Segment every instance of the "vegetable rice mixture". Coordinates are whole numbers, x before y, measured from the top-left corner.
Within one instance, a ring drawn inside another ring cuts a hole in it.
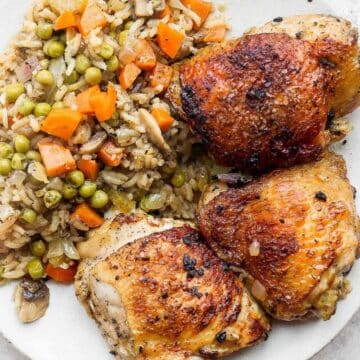
[[[173,70],[171,64],[195,53],[208,43],[223,40],[227,29],[222,11],[209,2],[201,0],[93,0],[41,0],[35,2],[21,30],[1,58],[0,75],[0,284],[28,275],[18,287],[43,292],[48,302],[48,294],[41,279],[48,277],[61,282],[72,282],[79,257],[75,244],[84,240],[87,230],[100,226],[111,208],[119,212],[128,213],[137,209],[156,215],[187,219],[193,219],[199,195],[214,173],[225,170],[217,167],[206,157],[186,124],[175,119],[161,96],[170,83]],[[32,316],[22,314],[22,321],[33,321]]]

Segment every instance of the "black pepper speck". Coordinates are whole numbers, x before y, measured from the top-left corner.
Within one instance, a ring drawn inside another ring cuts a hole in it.
[[[226,331],[223,331],[219,332],[216,336],[216,341],[220,343],[224,342],[226,339]]]
[[[277,17],[273,19],[274,22],[278,22],[279,23],[283,21],[283,18],[281,17]]]
[[[326,194],[321,191],[319,191],[315,194],[315,198],[321,201],[327,202],[325,201],[327,201],[327,197]]]

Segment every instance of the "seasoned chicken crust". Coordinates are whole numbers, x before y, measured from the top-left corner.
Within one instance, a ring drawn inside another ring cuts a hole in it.
[[[330,15],[310,14],[289,17],[276,22],[274,21],[269,22],[262,26],[253,28],[247,32],[247,34],[268,33],[285,33],[291,37],[304,40],[310,42],[315,47],[319,57],[324,65],[326,65],[330,84],[332,88],[329,101],[329,106],[332,116],[338,117],[343,116],[352,111],[360,105],[360,56],[358,40],[358,31],[353,26],[351,22],[345,19]]]
[[[343,278],[342,274],[350,269],[354,261],[358,244],[358,222],[354,202],[354,192],[346,177],[346,168],[342,157],[332,154],[328,154],[319,161],[290,169],[275,171],[239,189],[220,190],[213,187],[205,194],[199,207],[199,226],[207,241],[220,258],[245,271],[250,289],[270,315],[278,319],[291,320],[316,314],[326,320],[334,313],[337,300],[348,292],[349,284]]]
[[[249,296],[240,280],[203,243],[198,232],[187,224],[164,230],[160,219],[157,229],[145,236],[137,238],[104,257],[89,259],[82,262],[75,283],[79,297],[99,324],[115,355],[120,359],[185,359],[192,355],[207,357],[217,357],[229,354],[244,347],[253,345],[262,340],[270,329],[269,324],[257,305]],[[120,216],[112,222],[111,227],[97,239],[103,242],[105,236],[111,236],[118,226],[129,224],[135,226],[140,222],[152,221],[148,218],[135,216],[128,217]],[[95,238],[89,238],[93,249]],[[84,242],[81,252],[86,251]]]
[[[254,29],[241,38],[205,48],[192,58],[177,65],[175,69],[172,83],[165,96],[179,116],[190,124],[217,163],[247,171],[258,173],[281,167],[286,167],[316,159],[331,139],[329,132],[325,131],[326,125],[331,128],[331,121],[355,109],[360,104],[360,83],[359,48],[357,42],[357,32],[349,21],[321,15],[291,17]]]

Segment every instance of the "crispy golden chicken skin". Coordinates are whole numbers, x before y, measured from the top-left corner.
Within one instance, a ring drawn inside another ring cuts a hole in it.
[[[349,284],[342,274],[349,270],[354,262],[358,243],[357,215],[355,210],[353,189],[347,180],[345,163],[341,157],[333,154],[327,154],[319,161],[289,169],[275,171],[241,188],[224,190],[216,186],[209,189],[202,199],[199,208],[199,226],[209,244],[220,258],[245,271],[249,289],[271,315],[278,319],[291,320],[313,315],[328,319],[335,310],[337,300],[345,295],[349,290]]]
[[[335,27],[323,22],[329,36],[316,42],[317,36],[305,35],[310,25],[308,21],[300,24],[299,16],[296,35],[290,25],[296,21],[291,18],[283,22],[283,28],[279,29],[275,25],[257,29],[255,34],[247,35],[239,39],[206,48],[191,59],[178,64],[175,68],[173,81],[165,96],[182,119],[188,122],[208,148],[209,153],[219,164],[253,172],[262,172],[273,168],[286,167],[314,159],[319,155],[329,140],[324,131],[329,113],[331,118],[344,114],[356,107],[359,101],[360,72],[358,61],[357,33],[348,22],[342,21]],[[337,33],[344,28],[342,37]],[[301,28],[304,34],[299,36]],[[290,35],[286,34],[288,27]]]
[[[129,217],[121,216],[92,235],[89,240],[90,249],[86,249],[86,243],[82,244],[80,251],[95,256],[93,249],[97,238],[108,251],[111,247],[115,251],[108,254],[102,250],[100,257],[89,258],[81,263],[76,281],[77,295],[100,326],[111,347],[113,353],[120,359],[186,359],[192,355],[208,357],[218,357],[229,354],[244,347],[253,345],[262,340],[270,328],[268,322],[254,301],[250,298],[241,282],[213,253],[202,241],[198,231],[186,224],[177,222],[174,227],[169,228],[170,220],[155,220],[151,218],[134,215]],[[130,234],[131,241],[123,245],[125,233]],[[115,249],[115,236],[122,245]],[[107,244],[106,237],[113,237]]]
[[[339,117],[351,112],[360,105],[360,55],[358,43],[358,32],[348,20],[329,15],[311,14],[285,18],[280,21],[272,21],[260,27],[251,29],[247,34],[266,33],[285,33],[291,37],[304,40],[310,42],[315,48],[322,64],[326,66],[332,91],[331,92],[329,102],[329,108],[333,116]]]

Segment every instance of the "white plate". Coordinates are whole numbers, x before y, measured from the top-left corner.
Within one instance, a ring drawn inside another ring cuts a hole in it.
[[[35,324],[21,325],[17,319],[11,298],[14,286],[10,285],[0,289],[0,331],[21,351],[34,360],[106,360],[112,357],[94,322],[87,317],[84,311],[75,298],[73,288],[51,284],[51,302],[46,316]],[[300,323],[275,323],[268,341],[256,347],[242,352],[233,358],[252,360],[303,360],[308,359],[334,338],[345,325],[360,306],[360,264],[357,263],[349,276],[353,286],[353,290],[346,300],[340,302],[336,313],[329,322],[311,321]],[[356,0],[315,0],[311,2],[304,0],[229,0],[222,2],[227,4],[227,9],[234,34],[240,34],[248,27],[260,24],[274,17],[308,13],[328,13],[349,18],[360,26],[360,2]],[[18,31],[22,22],[22,17],[31,0],[0,0],[0,47],[4,48],[10,37]],[[349,135],[347,144],[336,146],[337,150],[344,155],[348,163],[350,179],[355,186],[360,189],[360,135],[360,111],[351,115],[355,130]],[[360,202],[358,197],[357,203],[360,210]]]

